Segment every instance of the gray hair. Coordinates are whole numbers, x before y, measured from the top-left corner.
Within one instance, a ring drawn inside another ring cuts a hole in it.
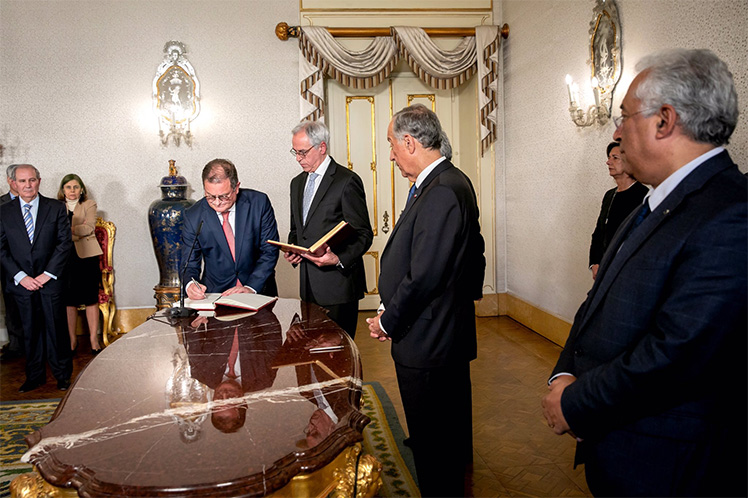
[[[230,182],[231,189],[235,189],[238,184],[238,174],[235,166],[230,160],[217,158],[206,164],[202,172],[202,177],[203,185],[206,181],[209,183],[220,183],[228,179]]]
[[[393,117],[393,132],[398,141],[402,139],[405,134],[409,134],[425,148],[433,150],[440,150],[441,154],[446,156],[445,151],[451,156],[451,146],[447,140],[446,145],[443,149],[443,139],[447,137],[441,126],[439,119],[435,113],[422,104],[415,104],[398,111]]]
[[[639,62],[636,67],[637,72],[648,71],[636,90],[635,95],[641,102],[644,116],[652,116],[664,103],[673,106],[677,113],[679,122],[685,134],[695,141],[719,146],[727,143],[736,126],[739,112],[736,93],[732,76],[725,63],[709,50],[703,49],[688,50],[684,49],[673,49],[659,52],[646,57]]]
[[[7,169],[8,176],[11,180],[16,181],[16,174],[18,169],[29,168],[34,169],[35,173],[37,179],[41,179],[39,170],[34,166],[30,164],[12,164]]]
[[[302,121],[292,129],[292,135],[295,135],[303,131],[305,132],[313,147],[317,148],[324,142],[329,146],[330,135],[327,126],[321,121]]]
[[[441,155],[445,157],[446,159],[451,160],[452,156],[452,148],[446,133],[442,129],[441,138],[441,142],[440,151]]]
[[[8,179],[12,179],[15,177],[15,173],[16,169],[21,165],[17,164],[10,164],[6,169],[6,176]]]

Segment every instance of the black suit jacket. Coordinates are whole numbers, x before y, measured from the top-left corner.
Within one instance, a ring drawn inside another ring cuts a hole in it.
[[[320,268],[305,259],[300,263],[300,292],[302,300],[310,301],[306,290],[311,287],[315,303],[323,306],[348,303],[363,298],[366,288],[365,273],[362,257],[371,245],[373,236],[367,208],[363,183],[357,174],[350,170],[341,166],[332,159],[320,183],[309,210],[306,225],[302,221],[303,193],[308,175],[305,171],[291,181],[291,213],[289,243],[309,247],[343,220],[349,223],[354,229],[355,233],[331,249],[339,258],[344,267],[328,266]]]
[[[188,284],[193,277],[208,287],[206,292],[222,292],[236,285],[237,278],[246,286],[253,288],[256,292],[268,295],[278,295],[275,280],[275,267],[278,257],[277,247],[267,243],[267,239],[278,240],[277,224],[272,206],[267,195],[261,192],[248,189],[240,189],[236,202],[236,214],[234,230],[236,261],[233,260],[221,223],[216,212],[210,206],[204,198],[185,211],[182,234],[182,265],[187,265],[183,285]],[[195,239],[195,233],[202,220],[203,225],[190,260],[186,260]]]
[[[701,164],[683,180],[620,246],[635,213],[625,220],[603,258],[595,283],[576,315],[569,337],[553,373],[568,372],[578,377],[563,393],[561,405],[566,419],[575,435],[585,440],[578,455],[583,461],[602,447],[607,454],[625,454],[657,443],[657,437],[697,444],[707,466],[742,460],[742,481],[745,486],[746,436],[746,346],[748,223],[748,180],[738,170],[725,151]],[[679,493],[699,493],[705,490],[687,489]]]
[[[20,285],[15,285],[13,278],[19,271],[23,271],[32,278],[46,272],[56,276],[56,279],[51,279],[39,292],[43,294],[54,294],[62,292],[65,268],[72,245],[72,234],[64,204],[58,200],[47,198],[39,194],[39,205],[35,223],[34,242],[30,243],[24,222],[19,198],[0,206],[0,260],[3,266],[6,289],[13,294],[27,295],[31,293]]]
[[[394,228],[382,255],[379,288],[385,311],[381,319],[385,329],[392,338],[392,355],[395,362],[406,366],[420,368],[444,366],[460,361],[471,361],[477,355],[474,307],[474,300],[481,297],[485,267],[484,242],[480,233],[478,208],[475,193],[468,177],[445,159],[432,171],[419,188],[416,196],[403,212]]]

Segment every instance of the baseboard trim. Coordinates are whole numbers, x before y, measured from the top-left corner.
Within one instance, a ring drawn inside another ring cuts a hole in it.
[[[519,298],[508,293],[500,293],[498,294],[486,294],[481,300],[476,302],[476,316],[482,317],[493,316],[508,316],[542,336],[558,345],[564,346],[572,324]]]
[[[501,316],[508,316],[542,336],[563,347],[569,334],[571,323],[539,308],[519,298],[508,293],[499,293],[497,294],[487,294],[480,300],[476,302],[476,316],[480,317]],[[118,309],[115,315],[113,327],[116,332],[121,334],[128,332],[146,321],[147,317],[154,313],[157,308],[140,308]]]

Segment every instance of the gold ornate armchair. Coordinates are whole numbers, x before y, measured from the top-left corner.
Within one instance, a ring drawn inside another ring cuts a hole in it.
[[[110,339],[113,335],[112,326],[114,317],[116,310],[113,293],[114,289],[113,284],[114,280],[113,265],[113,245],[115,240],[116,228],[113,222],[103,220],[100,216],[96,223],[95,234],[103,253],[100,257],[101,281],[99,292],[99,308],[102,314],[102,335],[105,347],[111,343]]]

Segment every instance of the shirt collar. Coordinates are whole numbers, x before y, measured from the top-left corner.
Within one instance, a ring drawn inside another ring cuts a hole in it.
[[[331,158],[328,154],[319,166],[318,166],[314,172],[315,173],[319,175],[320,177],[324,175],[329,166],[331,162]]]
[[[415,183],[416,188],[420,188],[420,186],[423,182],[428,176],[435,168],[435,167],[446,159],[444,156],[442,156],[433,162],[422,171],[418,176]]]
[[[681,182],[687,176],[692,172],[700,165],[709,159],[724,151],[724,147],[717,147],[710,150],[681,167],[664,180],[658,187],[650,191],[645,197],[649,204],[651,211],[654,211],[665,199]]]

